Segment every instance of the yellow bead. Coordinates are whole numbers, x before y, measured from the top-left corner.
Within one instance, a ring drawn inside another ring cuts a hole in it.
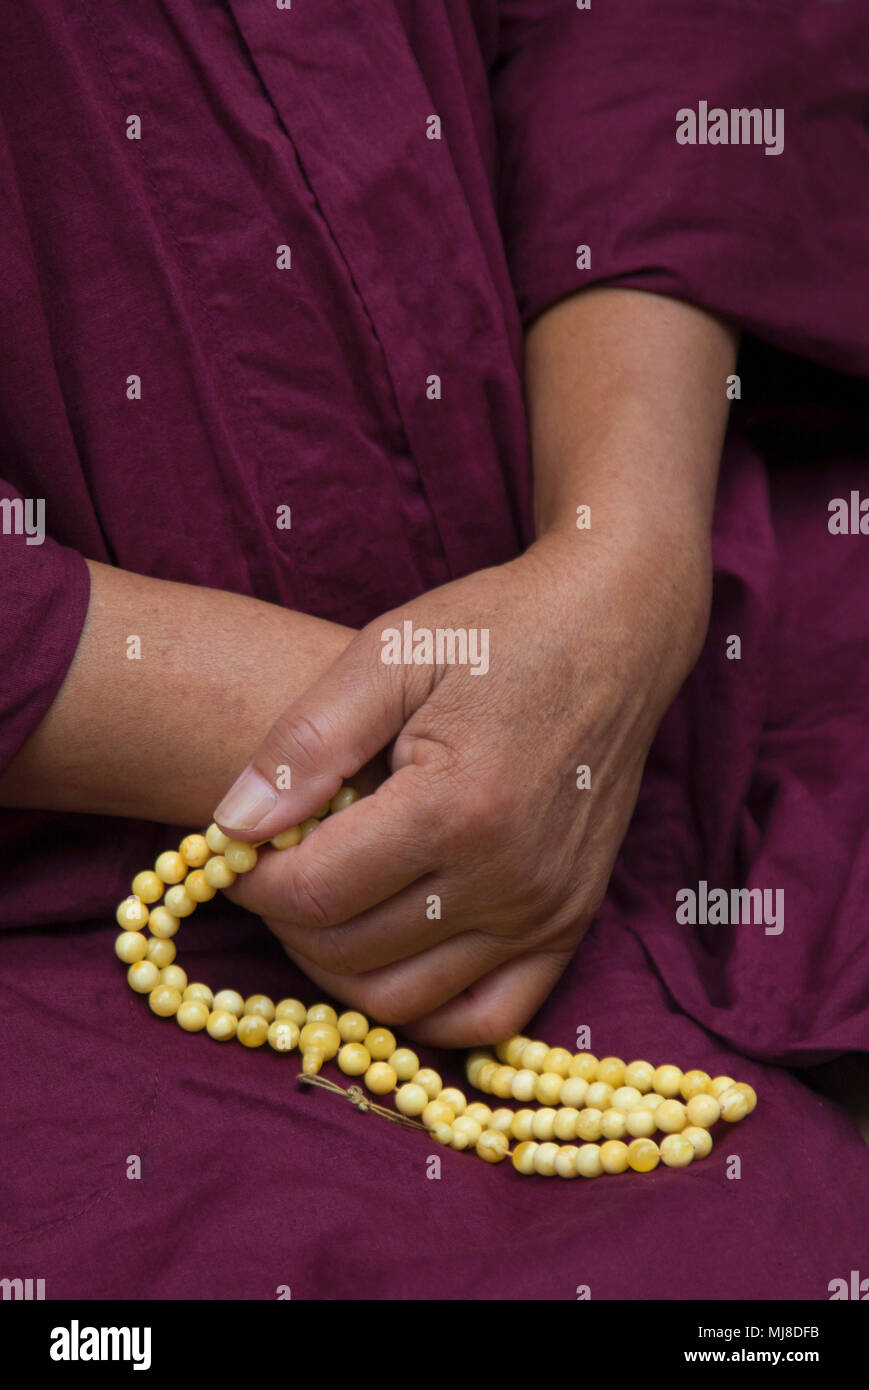
[[[538,1075],[535,1090],[535,1097],[537,1101],[546,1106],[556,1106],[560,1103],[563,1082],[563,1078],[557,1073],[544,1072]]]
[[[603,1171],[600,1155],[600,1148],[595,1143],[586,1143],[578,1148],[575,1160],[577,1175],[590,1178],[600,1176]]]
[[[492,1112],[489,1106],[482,1102],[473,1102],[466,1107],[464,1114],[468,1117],[475,1120],[480,1124],[482,1128],[486,1128],[491,1117]],[[438,1090],[435,1094],[436,1096],[441,1092]],[[415,1079],[420,1078],[418,1073]],[[432,1097],[431,1091],[427,1092]]]
[[[199,982],[194,982],[186,985],[182,992],[184,1002],[195,999],[202,1001],[208,1006],[209,1012],[214,1008],[214,998],[213,993],[207,985]],[[170,967],[174,969],[179,969],[179,967]]]
[[[467,1060],[465,1069],[467,1079],[472,1086],[477,1087],[480,1073],[483,1067],[493,1065],[493,1059],[484,1057],[477,1056]]]
[[[642,1093],[648,1092],[653,1086],[655,1069],[648,1061],[638,1060],[628,1064],[625,1070],[625,1084],[633,1086]]]
[[[176,947],[173,939],[148,938],[146,949],[147,953],[146,958],[154,963],[159,969],[172,964],[176,955]]]
[[[494,1110],[487,1127],[491,1130],[509,1135],[510,1134],[514,1113],[511,1109],[505,1107]]]
[[[483,1127],[475,1120],[469,1118],[464,1114],[455,1118],[451,1123],[453,1132],[463,1134],[467,1139],[467,1146],[475,1145],[480,1136]],[[437,1102],[430,1102],[430,1104],[437,1104]]]
[[[416,1053],[407,1048],[397,1048],[386,1060],[396,1073],[399,1081],[411,1081],[420,1069],[419,1059]],[[367,1023],[365,1037],[370,1030]]]
[[[514,1073],[511,1083],[511,1093],[513,1098],[521,1102],[527,1102],[535,1099],[538,1074],[530,1069],[522,1068]]]
[[[634,1171],[642,1173],[651,1171],[658,1165],[660,1157],[658,1147],[654,1142],[646,1138],[635,1138],[628,1147],[628,1159],[629,1165]]]
[[[395,1036],[389,1029],[382,1027],[376,1027],[368,1031],[364,1040],[364,1044],[374,1060],[378,1061],[388,1059],[397,1049],[397,1044]]]
[[[490,1063],[484,1063],[480,1068],[476,1078],[476,1085],[479,1090],[484,1093],[491,1093],[491,1085],[495,1075],[500,1068],[497,1062]]]
[[[301,837],[301,830],[299,825],[294,825],[279,833],[271,838],[270,843],[276,850],[284,850],[299,844]]]
[[[366,1048],[360,1042],[347,1042],[342,1046],[337,1055],[337,1062],[339,1067],[346,1075],[353,1076],[365,1075],[371,1063],[371,1058]]]
[[[164,896],[164,904],[167,910],[174,916],[182,919],[191,915],[195,910],[197,904],[195,899],[188,893],[186,888],[182,883],[168,888]]]
[[[158,901],[163,896],[164,884],[161,878],[154,871],[146,870],[137,874],[132,881],[132,895],[138,897],[144,904],[151,904]]]
[[[540,1145],[532,1141],[526,1141],[518,1144],[511,1155],[513,1165],[516,1171],[523,1174],[533,1174],[535,1170],[535,1155]]]
[[[237,874],[243,874],[251,871],[256,865],[258,858],[258,851],[250,844],[240,841],[230,841],[223,853],[223,857],[228,867]]]
[[[410,1080],[423,1087],[429,1099],[437,1099],[443,1088],[442,1078],[434,1069],[424,1068],[416,1072]],[[490,1113],[487,1106],[487,1113]]]
[[[188,871],[188,867],[181,855],[176,851],[165,851],[159,855],[155,863],[155,872],[165,885],[174,885],[181,883]]]
[[[170,1017],[175,1015],[182,1002],[181,992],[174,988],[160,983],[149,993],[149,1005],[154,1013],[162,1017]]]
[[[534,1168],[536,1173],[541,1176],[555,1176],[555,1164],[558,1153],[558,1145],[553,1142],[544,1142],[537,1147],[534,1156]]]
[[[463,1092],[457,1088],[449,1087],[441,1090],[437,1099],[451,1108],[456,1116],[462,1115],[467,1107],[467,1100]]]
[[[628,1146],[620,1140],[611,1139],[601,1145],[600,1152],[601,1167],[606,1174],[619,1174],[625,1172],[629,1165],[629,1155]]]
[[[247,1015],[257,1014],[262,1017],[265,1021],[270,1022],[275,1018],[275,1005],[271,999],[263,994],[252,994],[245,999],[243,1012]]]
[[[641,1109],[647,1109],[650,1113],[654,1114],[659,1106],[663,1103],[663,1097],[653,1091],[643,1095],[640,1105],[636,1108]]]
[[[454,1111],[439,1099],[427,1102],[420,1116],[422,1122],[428,1129],[432,1129],[436,1124],[442,1123],[452,1126],[456,1118]]]
[[[277,1002],[275,1009],[275,1018],[279,1020],[294,1023],[300,1028],[307,1022],[307,1012],[305,1006],[299,1000],[287,998]]]
[[[610,1085],[614,1090],[624,1085],[625,1077],[625,1063],[620,1058],[608,1056],[603,1058],[598,1062],[596,1080]]]
[[[539,1041],[531,1041],[526,1043],[522,1051],[522,1067],[539,1073],[542,1068],[544,1059],[550,1050],[545,1042]]]
[[[599,1081],[590,1084],[586,1093],[585,1102],[587,1107],[599,1109],[601,1111],[611,1107],[614,1089],[610,1084]]]
[[[457,1151],[463,1151],[473,1146],[470,1142],[465,1131],[462,1130],[456,1131],[452,1125],[448,1126],[451,1138],[449,1143],[453,1149]],[[440,1126],[435,1127],[440,1129]]]
[[[669,1133],[661,1142],[659,1147],[661,1160],[668,1167],[684,1167],[689,1165],[694,1157],[694,1148],[690,1140],[686,1138],[683,1133]]]
[[[336,1011],[333,1007],[323,1003],[316,1003],[308,1008],[306,1017],[306,1021],[312,1023],[324,1022],[338,1027],[338,1016]]]
[[[314,818],[319,821],[323,819],[330,814],[330,802],[326,801],[314,814]]]
[[[628,1113],[624,1118],[625,1124],[625,1132],[635,1138],[648,1138],[655,1133],[657,1127],[654,1116],[651,1110],[644,1106]]]
[[[730,1123],[734,1123],[743,1119],[748,1114],[748,1100],[744,1092],[735,1085],[726,1090],[720,1095],[719,1100],[721,1118]]]
[[[210,856],[211,850],[204,835],[198,834],[190,834],[184,838],[179,846],[179,852],[189,867],[195,869],[203,866]]]
[[[144,959],[147,949],[147,941],[140,931],[125,931],[116,937],[115,944],[115,953],[122,962],[130,964]]]
[[[568,1077],[572,1058],[572,1054],[565,1049],[556,1047],[549,1049],[543,1061],[543,1072],[559,1075],[562,1079]]]
[[[208,883],[217,890],[229,887],[236,882],[237,874],[230,869],[223,855],[215,855],[204,866],[203,872]]]
[[[218,1011],[228,1011],[238,1018],[244,1013],[244,998],[236,991],[227,989],[219,991],[215,996],[213,1002],[213,1010]]]
[[[342,786],[336,794],[330,799],[329,808],[332,814],[336,814],[342,810],[346,809],[360,799],[359,794],[352,786]]]
[[[522,1109],[513,1113],[510,1132],[513,1138],[523,1142],[531,1140],[534,1136],[533,1125],[537,1112],[530,1109]],[[466,1113],[462,1118],[466,1118]]]
[[[149,910],[139,897],[130,895],[120,903],[116,911],[116,922],[124,931],[140,931],[149,923]]]
[[[239,1019],[237,1027],[237,1037],[244,1046],[251,1048],[258,1047],[266,1043],[268,1037],[269,1023],[260,1013],[246,1014]]]
[[[627,1115],[625,1111],[612,1108],[608,1108],[601,1115],[600,1128],[602,1137],[607,1140],[618,1140],[622,1139],[627,1129]]]
[[[363,1043],[370,1028],[368,1021],[359,1011],[345,1011],[337,1019],[337,1026],[343,1042]]]
[[[393,1068],[383,1061],[375,1061],[365,1073],[364,1082],[370,1092],[377,1095],[384,1095],[394,1090],[398,1079]]]
[[[706,1087],[711,1079],[708,1073],[702,1070],[696,1069],[684,1072],[680,1084],[680,1093],[686,1102],[699,1093],[705,1093]]]
[[[679,1101],[674,1099],[663,1100],[654,1113],[657,1127],[661,1132],[669,1134],[679,1133],[685,1126],[687,1119],[685,1106]]]
[[[720,1118],[720,1106],[717,1100],[707,1093],[695,1093],[687,1103],[686,1110],[687,1124],[708,1129]]]
[[[483,1130],[475,1146],[476,1153],[488,1163],[497,1163],[502,1161],[509,1151],[509,1142],[506,1135],[500,1132],[491,1130]]]
[[[602,1111],[594,1107],[587,1107],[579,1112],[576,1131],[578,1137],[587,1142],[600,1140],[601,1136],[601,1127]]]
[[[757,1095],[754,1089],[747,1083],[735,1083],[735,1089],[744,1095],[747,1103],[747,1114],[751,1114],[755,1108],[757,1103]]]
[[[188,977],[183,968],[173,963],[160,969],[160,983],[178,989],[182,994],[182,1001],[188,986]]]
[[[144,959],[131,965],[127,973],[127,979],[130,986],[134,991],[141,994],[149,993],[159,984],[160,974],[159,968],[151,961]]]
[[[300,823],[300,839],[304,840],[309,835],[318,828],[320,821],[315,817],[309,817]]]
[[[207,1025],[207,1032],[214,1040],[227,1041],[234,1037],[238,1026],[238,1019],[235,1013],[225,1009],[216,1009],[209,1014]]]
[[[574,1139],[577,1135],[577,1126],[579,1115],[579,1110],[573,1107],[562,1107],[557,1110],[553,1125],[553,1137],[562,1141],[568,1141]]]
[[[555,1171],[556,1175],[563,1178],[572,1179],[577,1177],[576,1161],[579,1151],[577,1146],[569,1144],[559,1146],[555,1161]]]
[[[532,1124],[532,1133],[536,1139],[545,1142],[552,1141],[554,1134],[554,1124],[557,1112],[554,1108],[547,1107],[536,1110]]]
[[[724,1075],[719,1075],[711,1080],[707,1085],[706,1091],[717,1100],[723,1092],[736,1084],[734,1078]]]
[[[682,1133],[682,1137],[690,1141],[694,1150],[695,1159],[707,1157],[713,1146],[712,1138],[707,1129],[689,1125]]]
[[[578,1077],[592,1084],[597,1078],[597,1072],[598,1060],[596,1056],[588,1052],[580,1052],[573,1055],[569,1070],[569,1077]]]
[[[433,1139],[437,1142],[445,1146],[451,1146],[453,1139],[453,1129],[448,1125],[438,1124],[430,1132]]]
[[[624,1085],[615,1089],[611,1098],[610,1104],[613,1109],[627,1113],[636,1108],[642,1098],[641,1092],[633,1086]]]
[[[197,903],[207,902],[214,898],[217,891],[208,881],[202,868],[196,868],[189,873],[184,881],[184,888],[191,899]]]
[[[428,1096],[422,1087],[411,1082],[401,1084],[396,1093],[395,1100],[396,1108],[403,1114],[413,1117],[420,1116],[429,1102]]]
[[[678,1096],[682,1077],[681,1069],[672,1065],[661,1065],[654,1072],[654,1090],[663,1097],[672,1098]]]
[[[494,1075],[490,1084],[491,1093],[501,1099],[512,1098],[512,1080],[517,1074],[516,1069],[510,1066],[504,1065],[498,1068]]]
[[[218,827],[216,823],[212,823],[205,832],[205,839],[208,846],[214,855],[222,855],[225,848],[230,842],[230,837],[226,836]]]
[[[300,1045],[303,1050],[314,1049],[320,1052],[327,1061],[335,1057],[341,1045],[340,1035],[336,1026],[328,1022],[315,1022],[305,1024],[300,1033]]]
[[[317,1074],[321,1069],[325,1060],[324,1056],[318,1049],[312,1048],[308,1048],[303,1051],[302,1058],[302,1070],[303,1074]]]
[[[516,1035],[506,1042],[499,1045],[499,1050],[496,1049],[499,1059],[506,1064],[518,1069],[522,1066],[521,1058],[525,1047],[531,1040],[523,1035]]]
[[[580,1109],[586,1104],[589,1085],[585,1078],[578,1077],[569,1077],[563,1081],[560,1098],[561,1104]]]
[[[169,939],[177,933],[180,925],[180,919],[169,911],[165,906],[155,906],[151,911],[150,918],[148,925],[152,935],[163,939]]]
[[[299,1026],[290,1021],[274,1019],[269,1025],[267,1037],[268,1044],[276,1051],[282,1053],[287,1053],[295,1049],[299,1039]]]
[[[201,1031],[206,1027],[210,1012],[206,1004],[200,1000],[190,1000],[186,1002],[182,1000],[176,1014],[176,1018],[179,1025],[184,1031],[193,1032]]]

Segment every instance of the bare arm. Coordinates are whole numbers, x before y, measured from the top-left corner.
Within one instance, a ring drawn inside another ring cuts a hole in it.
[[[0,779],[0,806],[75,811],[134,817],[193,827],[209,823],[214,806],[287,702],[298,696],[331,665],[355,634],[351,629],[245,596],[142,576],[90,561],[91,595],[86,622],[73,662],[52,707]],[[141,659],[127,658],[127,637],[141,638]]]

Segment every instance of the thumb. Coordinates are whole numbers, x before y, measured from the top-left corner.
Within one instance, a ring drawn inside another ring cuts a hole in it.
[[[322,677],[280,715],[251,760],[215,810],[214,819],[226,835],[243,840],[264,840],[316,814],[337,791],[343,780],[353,775],[399,733],[410,711],[406,707],[408,667],[382,664],[379,626],[363,629]]]

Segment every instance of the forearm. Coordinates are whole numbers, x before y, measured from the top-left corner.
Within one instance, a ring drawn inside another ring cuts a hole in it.
[[[353,637],[353,630],[244,596],[150,578],[91,562],[91,597],[85,626],[70,670],[50,710],[0,779],[0,806],[79,811],[140,818],[193,827],[209,822],[215,806],[281,711],[328,668]],[[141,657],[128,659],[127,638],[140,637]]]
[[[591,533],[629,536],[654,533],[680,535],[686,545],[708,539],[721,449],[727,417],[726,377],[734,368],[738,335],[728,326],[700,310],[677,301],[632,290],[593,288],[559,303],[532,326],[526,340],[526,394],[530,421],[535,490],[535,519],[538,536],[561,529],[576,532],[578,505],[591,507]]]

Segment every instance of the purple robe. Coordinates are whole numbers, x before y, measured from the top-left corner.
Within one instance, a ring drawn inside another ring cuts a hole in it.
[[[294,1084],[297,1060],[213,1044],[152,1017],[113,956],[114,909],[136,872],[178,839],[179,828],[90,816],[1,812],[0,972],[4,1132],[0,1178],[0,1276],[45,1277],[47,1297],[271,1298],[287,1284],[294,1298],[546,1298],[683,1297],[828,1298],[829,1282],[866,1263],[867,1153],[850,1119],[788,1071],[869,1045],[869,746],[867,742],[869,535],[830,532],[830,501],[868,492],[867,26],[860,6],[803,0],[572,4],[570,0],[296,0],[285,10],[268,0],[33,0],[0,13],[6,75],[0,93],[0,471],[3,497],[45,500],[45,540],[17,532],[8,507],[0,540],[0,766],[7,765],[51,705],[73,656],[89,602],[85,556],[145,574],[240,592],[356,626],[440,583],[514,557],[532,538],[521,332],[548,306],[591,283],[631,286],[685,299],[737,323],[746,334],[715,519],[716,598],[706,650],[661,729],[605,904],[563,978],[526,1032],[570,1048],[587,1025],[595,1052],[690,1064],[752,1082],[760,1107],[690,1170],[551,1184],[441,1149],[441,1178],[427,1177],[432,1142]],[[189,977],[273,996],[317,997],[258,920],[216,903],[184,929]],[[783,110],[784,144],[677,141],[678,111]],[[678,922],[679,892],[782,891],[783,925]],[[422,1050],[451,1083],[464,1085],[460,1055]],[[292,530],[275,528],[278,507],[291,506]],[[128,1155],[142,1158],[141,1179],[127,1178]]]

